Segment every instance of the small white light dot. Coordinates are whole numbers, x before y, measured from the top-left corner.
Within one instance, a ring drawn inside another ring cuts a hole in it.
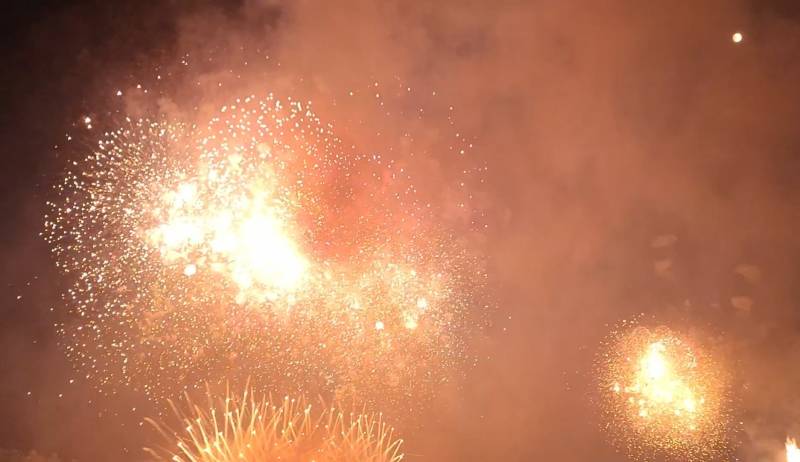
[[[732,40],[734,43],[738,43],[742,42],[743,38],[743,34],[739,32],[735,32],[732,36]]]
[[[376,321],[375,325],[375,329],[379,331],[383,330],[384,328],[385,327],[383,322],[379,320],[380,321]]]

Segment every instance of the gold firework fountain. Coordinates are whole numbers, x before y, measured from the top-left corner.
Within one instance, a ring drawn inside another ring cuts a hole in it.
[[[148,419],[165,439],[166,444],[159,448],[145,449],[154,459],[175,462],[268,462],[273,461],[300,462],[398,462],[404,457],[400,449],[402,441],[394,436],[394,431],[383,419],[381,414],[345,413],[334,408],[326,408],[319,413],[303,400],[286,398],[276,402],[266,396],[258,396],[249,388],[239,396],[226,395],[222,398],[215,398],[209,392],[207,407],[203,408],[186,397],[182,406],[172,405],[179,426],[176,430],[167,425]]]
[[[607,428],[614,439],[636,455],[657,452],[684,459],[703,460],[726,451],[726,434],[730,419],[727,403],[725,375],[704,351],[688,339],[664,328],[652,329],[637,327],[617,334],[609,344],[600,366],[601,391]]]

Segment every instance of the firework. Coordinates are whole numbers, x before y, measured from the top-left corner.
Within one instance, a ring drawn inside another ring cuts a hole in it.
[[[394,430],[384,422],[381,414],[344,413],[334,408],[326,408],[318,413],[302,399],[296,400],[287,397],[276,403],[266,396],[258,397],[252,389],[247,389],[240,397],[226,394],[224,398],[216,399],[209,392],[207,409],[193,404],[187,395],[183,408],[172,406],[181,429],[177,431],[153,420],[147,419],[166,439],[167,444],[159,449],[144,449],[156,459],[177,462],[249,462],[285,461],[290,462],[310,461],[327,462],[399,462],[403,457],[400,448],[402,441],[394,436]]]
[[[800,450],[797,445],[797,441],[793,438],[787,437],[785,444],[786,454],[786,462],[800,462]]]
[[[634,454],[641,454],[654,451],[673,455],[685,459],[705,459],[725,451],[727,429],[730,418],[727,404],[725,376],[702,349],[689,339],[664,328],[650,329],[639,326],[615,334],[602,358],[600,366],[600,385],[607,428],[614,438]]]
[[[472,296],[484,276],[474,257],[457,244],[457,238],[434,220],[436,210],[420,200],[406,168],[397,168],[387,156],[358,154],[334,135],[332,126],[321,122],[305,103],[280,101],[271,96],[241,98],[222,108],[204,122],[184,123],[171,120],[128,120],[124,127],[107,133],[86,157],[73,163],[49,208],[45,232],[60,269],[75,281],[64,296],[73,318],[60,328],[68,355],[82,373],[110,392],[121,386],[137,388],[160,400],[219,376],[235,382],[248,376],[261,386],[299,389],[398,399],[446,380],[453,365],[462,361]]]

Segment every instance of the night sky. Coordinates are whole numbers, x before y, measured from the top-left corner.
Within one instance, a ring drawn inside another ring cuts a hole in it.
[[[471,342],[478,365],[464,366],[459,383],[444,388],[412,424],[401,423],[408,461],[624,461],[601,429],[594,378],[598,349],[615,324],[635,316],[706,336],[729,363],[736,424],[731,432],[731,460],[781,462],[786,435],[800,437],[800,237],[800,2],[788,0],[639,2],[455,1],[386,2],[245,0],[240,2],[122,1],[29,1],[3,6],[0,81],[0,136],[3,148],[1,225],[2,277],[0,340],[0,461],[40,461],[29,454],[53,454],[53,461],[144,461],[145,430],[138,426],[152,404],[134,392],[105,397],[75,371],[62,352],[54,324],[70,321],[60,296],[68,282],[58,273],[42,233],[46,201],[69,160],[82,157],[95,138],[79,122],[89,114],[101,129],[111,129],[122,116],[148,110],[127,91],[158,72],[177,76],[161,87],[160,109],[204,104],[220,95],[192,87],[192,82],[222,79],[232,67],[243,75],[224,87],[226,96],[240,88],[284,91],[313,100],[322,116],[336,114],[327,101],[351,88],[399,79],[416,88],[431,89],[455,107],[461,130],[476,140],[475,154],[488,168],[478,196],[489,227],[470,245],[488,261],[490,322]],[[253,49],[270,55],[270,61],[243,70],[236,64]],[[179,72],[181,58],[188,55],[200,64]],[[422,177],[422,186],[434,191],[441,186]],[[744,35],[740,44],[731,39],[736,31]],[[447,171],[447,158],[435,159]]]

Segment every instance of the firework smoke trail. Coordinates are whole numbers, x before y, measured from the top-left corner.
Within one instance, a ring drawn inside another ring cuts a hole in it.
[[[731,418],[728,405],[726,376],[706,353],[691,341],[665,328],[650,329],[639,326],[630,326],[613,334],[599,363],[600,390],[607,428],[614,440],[624,446],[635,456],[658,452],[682,459],[697,460],[712,458],[727,451],[727,433]]]
[[[121,386],[139,388],[155,399],[169,398],[182,390],[223,377],[233,382],[249,377],[264,388],[329,392],[400,401],[448,379],[449,370],[464,359],[463,335],[469,330],[469,310],[484,275],[473,257],[457,244],[457,239],[431,219],[437,212],[421,201],[408,173],[386,156],[353,153],[306,105],[269,96],[241,98],[222,108],[205,122],[184,123],[168,120],[129,120],[126,126],[106,134],[85,158],[74,163],[57,190],[59,198],[51,202],[45,232],[60,269],[75,281],[63,298],[76,321],[60,326],[68,355],[85,376],[110,392]]]
[[[144,449],[157,460],[168,460],[174,462],[283,461],[354,462],[399,462],[403,457],[400,448],[403,440],[395,438],[393,429],[384,422],[381,414],[347,414],[334,408],[327,408],[318,414],[303,399],[295,400],[287,397],[277,404],[266,396],[257,397],[254,390],[248,388],[241,396],[232,396],[228,393],[222,398],[216,399],[209,392],[207,409],[193,404],[187,394],[183,408],[171,405],[182,429],[176,431],[161,423],[147,419],[166,439],[166,447],[159,449]]]

